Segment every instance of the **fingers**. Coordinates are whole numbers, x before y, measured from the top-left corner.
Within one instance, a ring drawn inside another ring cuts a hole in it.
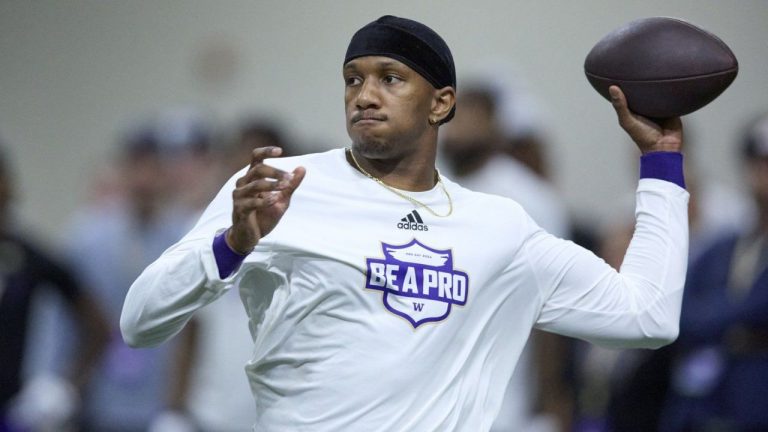
[[[620,125],[626,129],[629,125],[632,118],[632,114],[628,107],[626,97],[619,87],[614,85],[609,87],[609,93],[611,97],[611,102],[617,114]]]
[[[617,86],[610,86],[609,91],[611,98],[611,102],[616,112],[620,126],[624,129],[644,154],[653,151],[680,151],[682,144],[682,124],[680,118],[660,119],[653,119],[638,115],[630,111],[626,97],[621,89]]]
[[[281,185],[281,189],[287,186],[287,182],[291,176],[286,172],[270,166],[263,163],[264,158],[278,156],[283,152],[279,147],[264,147],[254,149],[252,153],[252,158],[250,167],[244,176],[237,180],[236,186],[241,187],[254,181],[266,179],[278,184],[282,179],[287,181]]]
[[[644,117],[639,116],[630,111],[625,94],[618,86],[613,85],[609,87],[609,91],[611,98],[611,102],[617,114],[619,124],[630,136],[636,142],[648,133],[649,125],[653,130],[659,127]]]
[[[287,177],[281,180],[265,179],[261,178],[253,180],[247,183],[244,182],[238,186],[236,188],[233,192],[233,198],[237,198],[243,196],[253,196],[262,192],[274,192],[283,190],[289,188],[291,184],[291,175],[287,173]]]
[[[278,148],[259,148],[254,150],[252,163],[247,173],[236,182],[236,187],[232,194],[235,204],[239,201],[259,198],[255,201],[247,201],[249,210],[260,209],[285,199],[289,199],[304,178],[306,171],[303,167],[299,167],[290,173],[262,163],[266,155],[274,155],[278,153],[270,151]]]
[[[292,171],[292,177],[288,185],[282,192],[283,196],[289,199],[293,193],[299,186],[305,177],[306,171],[305,167],[298,167]]]
[[[276,157],[283,153],[280,147],[273,147],[263,147],[255,148],[252,152],[251,165],[249,166],[253,167],[262,163],[264,159],[271,157]]]
[[[276,202],[279,198],[279,194],[274,192],[270,193],[262,193],[256,196],[248,198],[242,198],[233,203],[233,211],[237,214],[243,216],[243,217],[251,213],[255,210],[260,210],[270,206]]]

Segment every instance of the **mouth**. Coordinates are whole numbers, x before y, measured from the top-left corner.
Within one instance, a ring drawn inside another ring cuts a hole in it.
[[[355,112],[351,118],[351,124],[358,124],[362,125],[369,124],[374,124],[382,122],[387,120],[386,115],[375,113],[369,111]]]

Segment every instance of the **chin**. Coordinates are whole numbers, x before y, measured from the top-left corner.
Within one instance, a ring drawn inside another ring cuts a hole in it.
[[[385,158],[392,153],[392,148],[388,143],[380,139],[369,137],[355,137],[352,141],[352,148],[359,154],[370,159]]]

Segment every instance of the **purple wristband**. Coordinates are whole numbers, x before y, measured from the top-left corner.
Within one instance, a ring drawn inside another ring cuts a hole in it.
[[[224,279],[228,277],[239,267],[246,257],[248,255],[242,255],[231,249],[226,241],[227,229],[214,237],[212,247],[219,273],[220,278]]]
[[[640,165],[640,178],[653,178],[668,181],[674,183],[685,189],[685,184],[683,172],[683,157],[681,153],[675,152],[652,152],[641,156]]]

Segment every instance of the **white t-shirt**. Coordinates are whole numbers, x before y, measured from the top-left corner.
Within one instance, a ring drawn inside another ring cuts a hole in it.
[[[255,352],[246,369],[256,404],[256,431],[487,431],[496,416],[507,383],[532,326],[616,347],[656,347],[672,341],[677,333],[687,254],[687,191],[670,182],[643,178],[638,187],[638,226],[620,274],[589,251],[542,231],[516,202],[505,198],[472,192],[444,178],[455,208],[451,216],[438,219],[364,176],[347,163],[343,148],[323,153],[268,161],[272,165],[288,171],[300,165],[308,169],[305,180],[292,197],[291,206],[275,230],[263,239],[235,274],[221,281],[211,245],[215,234],[231,225],[232,191],[238,174],[224,186],[193,230],[145,270],[129,290],[120,322],[125,339],[133,345],[157,345],[179,331],[195,310],[217,298],[227,289],[237,285],[250,320]],[[440,187],[411,195],[441,213],[446,213],[448,200]]]

